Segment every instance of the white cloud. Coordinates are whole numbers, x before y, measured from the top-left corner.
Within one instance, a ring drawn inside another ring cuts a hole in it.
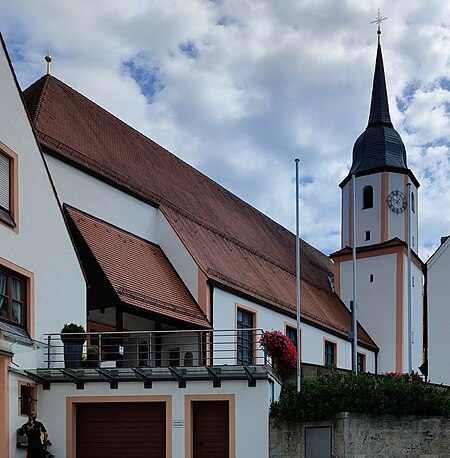
[[[450,26],[444,22],[450,15],[450,6],[437,0],[357,1],[307,0],[300,2],[294,0],[274,1],[134,0],[122,2],[79,0],[75,2],[18,0],[13,2],[1,0],[0,28],[5,37],[20,82],[25,87],[41,76],[45,69],[44,55],[49,44],[54,57],[53,71],[55,75],[202,171],[285,226],[294,229],[294,157],[301,157],[301,173],[308,181],[302,188],[302,234],[307,241],[324,250],[331,251],[340,248],[340,182],[348,173],[354,141],[367,125],[376,48],[375,26],[368,23],[375,18],[378,6],[389,19],[383,22],[383,51],[392,119],[407,147],[409,165],[421,182],[420,211],[422,257],[426,258],[441,236],[450,232],[450,222],[442,208],[450,198],[446,191],[449,174],[449,91],[439,81],[450,76]],[[134,62],[138,69],[157,79],[158,89],[150,95],[142,93],[145,87],[124,64]],[[194,53],[182,52],[189,45]],[[403,112],[397,106],[397,101],[404,104]]]

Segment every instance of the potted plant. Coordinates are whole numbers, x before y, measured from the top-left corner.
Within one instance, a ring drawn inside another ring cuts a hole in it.
[[[81,367],[83,345],[86,339],[85,330],[83,326],[73,323],[65,324],[61,331],[61,340],[64,345],[64,360],[66,368],[77,368]]]
[[[86,358],[86,367],[90,368],[94,368],[99,366],[99,347],[96,345],[91,345],[87,347]]]

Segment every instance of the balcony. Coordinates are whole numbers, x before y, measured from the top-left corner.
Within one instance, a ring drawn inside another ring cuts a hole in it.
[[[48,389],[51,383],[72,382],[81,390],[85,382],[104,381],[109,382],[112,388],[117,388],[119,381],[142,381],[147,389],[151,386],[153,381],[177,381],[180,388],[186,387],[186,380],[212,380],[214,386],[220,386],[222,380],[248,380],[250,386],[255,386],[257,379],[266,379],[271,371],[271,360],[260,344],[260,340],[263,335],[263,329],[232,329],[230,330],[195,330],[107,332],[89,332],[81,334],[63,334],[64,340],[71,342],[63,344],[60,334],[46,334],[45,367],[27,372],[30,377]]]

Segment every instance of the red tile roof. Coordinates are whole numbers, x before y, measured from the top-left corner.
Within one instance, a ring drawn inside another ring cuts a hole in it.
[[[273,308],[295,315],[295,236],[287,230],[157,144],[150,140],[54,77],[44,76],[24,92],[37,137],[44,151],[60,158],[152,204],[159,206],[190,253],[209,278],[250,296],[257,298]],[[332,270],[331,260],[302,240],[301,246],[302,268],[302,298],[305,302],[301,318],[346,336],[350,329],[350,312],[331,289],[329,280]],[[376,349],[375,344],[365,332],[360,331],[361,342]]]
[[[162,251],[158,246],[134,236],[71,207],[66,207],[68,213],[86,242],[114,290],[122,302],[169,318],[183,321],[201,327],[210,327],[209,323],[201,310]]]

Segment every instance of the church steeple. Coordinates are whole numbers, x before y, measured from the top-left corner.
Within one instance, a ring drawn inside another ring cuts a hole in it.
[[[342,185],[349,179],[351,174],[355,173],[359,175],[385,170],[398,171],[403,173],[407,170],[406,149],[400,136],[393,126],[390,118],[388,100],[381,45],[378,44],[373,84],[369,120],[366,130],[360,136],[355,143],[353,150],[353,160],[351,169],[347,178],[341,185]]]
[[[368,126],[375,124],[381,123],[389,127],[393,127],[390,118],[388,101],[385,77],[381,46],[379,43],[377,51],[376,62],[373,83],[369,122]]]

